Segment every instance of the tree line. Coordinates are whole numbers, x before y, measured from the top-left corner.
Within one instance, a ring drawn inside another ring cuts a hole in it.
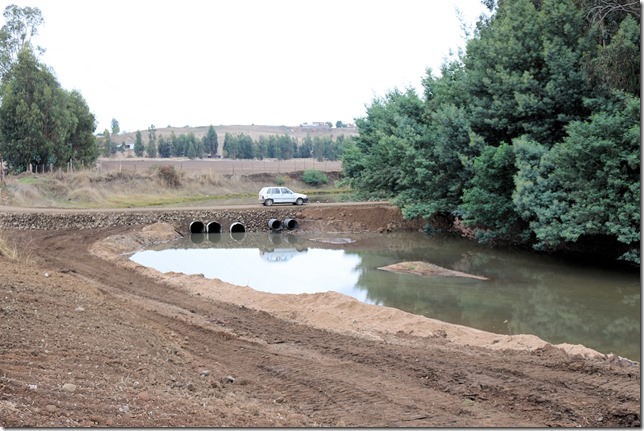
[[[392,199],[408,218],[420,216],[429,221],[428,229],[447,227],[484,243],[529,245],[544,251],[589,251],[593,249],[640,264],[640,4],[626,0],[501,0],[487,2],[490,13],[481,17],[464,50],[442,64],[439,76],[429,69],[422,83],[422,96],[412,89],[392,91],[369,104],[365,117],[355,121],[360,135],[349,139],[342,157],[344,174],[353,187],[367,196]]]
[[[135,141],[133,147],[133,152],[136,157],[162,158],[179,157],[186,157],[191,159],[216,156],[218,149],[218,137],[212,124],[205,135],[200,140],[193,132],[177,135],[172,130],[170,136],[160,135],[157,138],[156,127],[152,124],[147,131],[147,141],[144,142],[143,134],[140,130],[135,133]],[[102,149],[102,153],[105,157],[109,157],[119,152],[124,153],[127,149],[124,142],[119,143],[113,138],[114,130],[114,125],[112,132],[105,130],[98,141],[98,145]],[[113,120],[113,124],[118,124],[117,120]]]
[[[255,159],[262,160],[268,158],[283,160],[295,158],[315,158],[320,161],[327,160],[339,160],[346,140],[344,135],[340,135],[335,139],[331,136],[314,136],[308,135],[301,141],[286,134],[280,135],[260,135],[256,141],[249,135],[243,133],[235,134],[226,132],[222,150],[224,157],[234,159]],[[185,157],[192,159],[207,157],[217,157],[219,145],[215,128],[211,125],[206,134],[200,140],[193,132],[183,133],[177,136],[172,130],[169,137],[162,135],[157,136],[155,126],[151,125],[148,130],[146,142],[141,131],[136,131],[133,149],[135,156],[154,158]],[[118,143],[112,136],[115,129],[113,125],[112,133],[106,129],[98,141],[103,155],[108,157],[117,153],[126,151],[125,143]]]
[[[320,161],[327,160],[339,160],[345,141],[344,135],[340,135],[335,139],[331,136],[318,136],[312,137],[308,134],[300,143],[297,138],[286,135],[279,135],[259,136],[258,140],[253,140],[252,137],[243,133],[239,134],[226,133],[223,145],[223,156],[235,159],[258,159],[273,158],[281,160],[296,158],[315,158]]]

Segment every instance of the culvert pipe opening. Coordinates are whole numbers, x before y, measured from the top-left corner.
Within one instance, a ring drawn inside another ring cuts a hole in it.
[[[221,224],[215,221],[212,221],[207,223],[206,228],[206,233],[221,233]]]
[[[204,233],[205,226],[203,222],[204,221],[197,220],[196,221],[192,221],[189,226],[190,233]]]
[[[280,220],[276,219],[270,219],[268,222],[268,227],[274,231],[278,231],[282,229],[282,223]]]
[[[245,227],[242,223],[238,222],[234,222],[230,227],[230,232],[233,233],[241,233],[245,232]]]
[[[296,220],[294,219],[288,218],[284,220],[283,224],[288,230],[292,230],[297,228],[298,226],[298,224]]]

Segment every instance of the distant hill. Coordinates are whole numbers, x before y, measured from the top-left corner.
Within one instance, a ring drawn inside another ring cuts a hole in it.
[[[343,134],[346,137],[359,135],[356,128],[334,128],[310,126],[306,127],[302,126],[275,126],[253,125],[213,125],[218,137],[219,149],[219,153],[221,153],[226,133],[250,135],[253,140],[258,140],[260,136],[281,135],[286,135],[297,138],[300,142],[309,134],[312,136],[331,136],[335,138]],[[157,139],[161,136],[170,137],[172,130],[177,137],[182,134],[187,134],[191,132],[200,140],[207,132],[210,126],[189,127],[176,127],[156,128]],[[136,131],[132,132],[125,132],[111,136],[112,140],[118,144],[134,144],[136,137]],[[148,139],[148,130],[141,130],[142,138],[145,143]]]

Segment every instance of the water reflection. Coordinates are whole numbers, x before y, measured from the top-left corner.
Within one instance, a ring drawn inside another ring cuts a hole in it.
[[[173,249],[144,251],[133,256],[133,260],[160,270],[199,274],[274,293],[308,293],[333,290],[355,297],[364,302],[394,307],[417,314],[502,334],[534,334],[551,343],[582,344],[605,353],[613,352],[634,360],[640,360],[640,275],[636,270],[602,268],[594,265],[564,263],[550,257],[509,250],[492,250],[452,238],[428,237],[418,234],[374,235],[368,236],[351,235],[352,243],[341,241],[315,241],[300,235],[283,233],[245,234],[241,241],[231,235],[220,235],[215,243],[198,238],[170,245]],[[479,280],[454,277],[425,277],[381,271],[376,268],[395,263],[414,260],[426,261],[446,268],[484,276],[490,280]]]

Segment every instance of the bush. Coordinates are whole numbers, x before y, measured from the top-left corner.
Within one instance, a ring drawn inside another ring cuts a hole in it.
[[[302,177],[302,181],[308,185],[313,186],[318,186],[323,184],[327,184],[329,180],[326,174],[318,170],[311,169],[304,171]]]
[[[286,180],[285,176],[281,175],[276,175],[274,179],[275,184],[279,186],[283,186],[286,182]]]
[[[166,165],[158,167],[157,172],[157,176],[165,187],[174,188],[178,188],[181,184],[179,176],[174,167],[169,165]]]

